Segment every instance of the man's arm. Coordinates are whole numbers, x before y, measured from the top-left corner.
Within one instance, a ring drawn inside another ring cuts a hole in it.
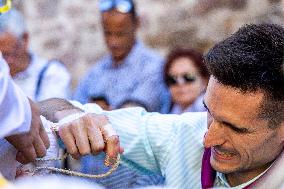
[[[114,130],[107,126],[109,122],[106,116],[102,115],[88,114],[83,114],[83,110],[74,106],[68,101],[63,99],[53,98],[38,103],[40,107],[41,113],[44,116],[49,120],[55,122],[61,122],[69,116],[72,119],[68,122],[60,125],[58,133],[65,145],[67,150],[74,158],[78,159],[80,155],[95,154],[104,151],[111,157],[116,157],[118,153],[122,153],[123,149],[120,146],[119,139]],[[73,120],[72,115],[74,118]]]
[[[138,167],[157,172],[163,172],[168,162],[169,152],[173,147],[177,131],[182,126],[178,120],[180,117],[176,115],[163,115],[156,113],[147,113],[141,108],[137,108],[123,109],[109,112],[105,111],[101,111],[102,115],[94,114],[97,113],[96,108],[87,108],[88,104],[80,107],[91,114],[86,114],[78,118],[75,113],[74,117],[76,119],[59,127],[59,134],[63,141],[69,153],[76,157],[90,153],[95,153],[105,151],[109,156],[114,157],[120,152],[121,154],[120,141],[125,149],[124,155],[129,161],[127,162],[135,162],[131,165],[138,165]],[[55,111],[50,117],[55,117],[54,120],[58,120],[57,116],[59,112],[65,112],[67,114],[61,117],[71,117],[74,112],[69,116],[67,116],[69,109],[74,110],[71,104],[66,101],[52,99],[55,101],[51,102],[45,101],[46,105],[44,105],[48,111]],[[118,136],[114,133],[113,128],[117,131]],[[49,114],[45,114],[45,116],[50,116]],[[112,125],[107,125],[109,123]]]

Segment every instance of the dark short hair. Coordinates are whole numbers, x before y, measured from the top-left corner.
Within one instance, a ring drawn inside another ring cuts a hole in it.
[[[190,59],[193,63],[194,65],[197,69],[202,78],[207,79],[209,78],[209,73],[205,64],[204,63],[202,54],[198,51],[194,49],[190,48],[177,48],[173,50],[171,50],[166,59],[166,62],[164,68],[164,81],[166,84],[166,78],[173,63],[176,59],[183,57]]]
[[[278,25],[272,24],[250,24],[241,28],[233,35],[221,42],[217,44],[209,51],[205,57],[205,61],[210,72],[220,83],[238,89],[243,92],[255,92],[260,90],[264,93],[265,97],[260,113],[271,121],[269,125],[278,125],[284,120],[284,105],[283,101],[284,97],[284,75],[282,70],[284,58],[284,28]]]

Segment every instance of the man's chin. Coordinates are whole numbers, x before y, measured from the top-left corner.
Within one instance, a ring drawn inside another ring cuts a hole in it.
[[[235,166],[228,164],[218,162],[212,158],[210,158],[210,163],[213,169],[218,172],[226,174],[231,173],[236,171],[238,169]]]

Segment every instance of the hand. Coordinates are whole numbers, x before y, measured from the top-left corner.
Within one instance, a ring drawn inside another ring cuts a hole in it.
[[[102,115],[90,114],[83,115],[84,116],[69,123],[64,124],[59,127],[59,135],[62,140],[66,146],[67,152],[71,154],[73,158],[78,159],[81,155],[94,154],[101,153],[99,152],[105,151],[110,158],[116,158],[119,153],[123,153],[123,149],[120,146],[119,137],[110,133],[115,133],[112,127],[107,129],[103,127],[109,123],[107,117]]]
[[[32,114],[32,118],[30,131],[28,133],[18,134],[7,137],[6,136],[6,140],[12,144],[18,151],[16,158],[20,163],[25,164],[35,161],[35,159],[39,157],[43,157],[46,155],[46,151],[50,145],[49,142],[48,136],[44,128],[40,119],[40,115],[39,110],[35,103],[34,104],[31,100],[30,102]]]

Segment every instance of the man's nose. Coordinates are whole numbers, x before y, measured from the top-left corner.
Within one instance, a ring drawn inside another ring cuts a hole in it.
[[[220,145],[224,144],[226,141],[224,131],[224,127],[215,121],[213,119],[209,127],[208,126],[208,130],[204,137],[204,142],[203,140],[204,146],[205,148],[209,148]]]

